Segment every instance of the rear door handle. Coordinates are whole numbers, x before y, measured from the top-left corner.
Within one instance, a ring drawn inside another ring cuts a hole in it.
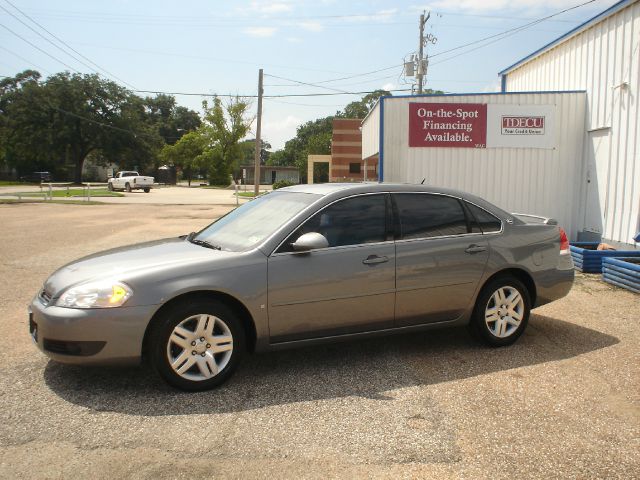
[[[366,259],[362,261],[363,264],[372,265],[370,264],[375,264],[384,263],[389,261],[388,257],[384,256],[373,255],[369,255]]]
[[[466,253],[473,254],[482,252],[486,251],[486,247],[480,245],[474,244],[470,244],[465,250]]]

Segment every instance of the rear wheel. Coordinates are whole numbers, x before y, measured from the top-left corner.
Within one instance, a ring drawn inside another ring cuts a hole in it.
[[[147,193],[151,192],[150,191],[150,188],[144,188],[144,192]]]
[[[126,183],[125,186],[125,191],[127,192],[131,192],[131,187],[129,183]]]
[[[509,345],[515,342],[524,331],[527,325],[531,309],[529,292],[522,282],[513,276],[504,276],[497,278],[486,284],[477,299],[470,325],[474,334],[485,344],[496,347]]]
[[[150,339],[151,355],[152,362],[159,373],[169,384],[177,388],[189,391],[200,391],[209,389],[221,384],[229,378],[237,366],[245,349],[245,338],[242,324],[232,310],[220,302],[204,300],[200,300],[192,303],[182,303],[164,313],[152,332]]]

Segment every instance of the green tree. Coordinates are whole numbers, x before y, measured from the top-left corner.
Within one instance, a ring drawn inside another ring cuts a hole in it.
[[[360,100],[349,103],[342,112],[337,112],[336,116],[340,117],[364,119],[368,113],[370,111],[381,96],[391,96],[391,92],[380,89],[366,95]]]
[[[201,131],[193,131],[184,135],[173,145],[165,145],[160,153],[160,158],[164,163],[173,165],[181,169],[188,180],[189,187],[194,173],[202,168],[203,155],[205,147],[205,138]]]
[[[242,149],[239,144],[240,140],[246,136],[250,129],[253,118],[247,112],[250,105],[249,101],[240,97],[234,97],[225,106],[218,97],[214,97],[212,105],[205,101],[203,103],[203,123],[202,130],[206,145],[201,159],[208,166],[209,180],[210,185],[228,185],[233,164],[238,164],[243,157]]]

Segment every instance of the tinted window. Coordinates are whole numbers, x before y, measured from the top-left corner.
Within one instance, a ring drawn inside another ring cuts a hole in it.
[[[497,218],[485,210],[470,203],[465,202],[468,209],[471,213],[472,217],[473,231],[478,231],[479,227],[483,233],[499,232],[501,228],[501,221]]]
[[[461,204],[457,199],[447,196],[423,194],[395,194],[395,199],[400,219],[401,239],[424,238],[464,234],[468,233],[467,221]]]
[[[386,241],[386,230],[385,221],[386,207],[384,195],[364,195],[343,200],[333,204],[317,213],[293,233],[278,251],[292,251],[291,245],[302,235],[309,232],[318,232],[326,237],[330,247],[352,245]]]

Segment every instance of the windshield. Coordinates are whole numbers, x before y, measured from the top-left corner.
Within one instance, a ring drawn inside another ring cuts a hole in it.
[[[246,250],[258,244],[276,231],[293,217],[315,201],[319,199],[320,195],[295,192],[280,192],[276,191],[257,198],[237,208],[207,227],[196,235],[193,239],[207,242],[224,250],[235,251]]]

